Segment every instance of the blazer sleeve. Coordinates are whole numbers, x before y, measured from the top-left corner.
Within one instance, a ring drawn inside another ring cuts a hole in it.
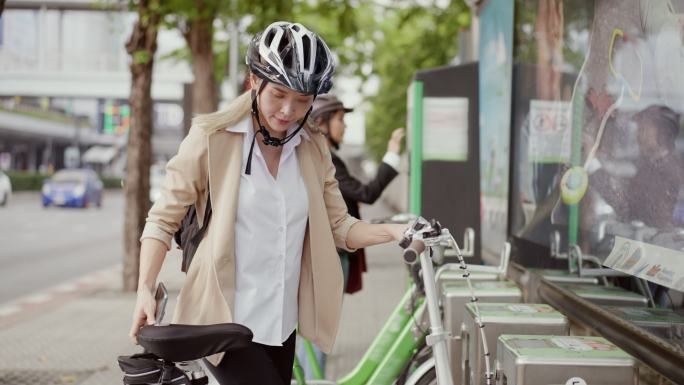
[[[142,235],[140,239],[153,238],[162,241],[170,249],[172,236],[178,229],[189,208],[206,189],[208,177],[207,166],[208,162],[207,155],[207,137],[204,131],[199,127],[193,126],[186,137],[181,143],[178,152],[166,165],[166,175],[160,191],[160,196],[151,208],[148,214]]]
[[[348,214],[347,207],[339,188],[337,179],[335,177],[335,167],[332,161],[331,154],[326,143],[322,140],[317,143],[321,152],[322,164],[324,171],[324,190],[323,192],[326,209],[336,247],[352,252],[356,250],[348,247],[346,242],[349,229],[356,223],[360,220]]]
[[[335,176],[339,183],[339,188],[344,198],[362,203],[371,204],[375,202],[380,196],[388,184],[395,178],[398,173],[396,170],[384,162],[380,164],[378,171],[374,179],[367,184],[364,184],[350,174],[344,162],[338,156],[333,156],[333,162],[336,168]]]

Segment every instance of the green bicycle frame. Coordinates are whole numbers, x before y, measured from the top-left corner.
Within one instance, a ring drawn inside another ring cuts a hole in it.
[[[418,346],[417,341],[413,332],[414,322],[418,322],[425,310],[425,302],[421,299],[420,304],[417,308],[412,317],[404,326],[382,361],[373,374],[367,383],[377,385],[389,385],[393,384],[410,360]],[[423,331],[422,338],[424,338],[428,331]]]
[[[419,300],[417,308],[411,315],[406,310],[416,287],[411,285],[391,314],[387,321],[353,371],[335,383],[342,385],[363,385],[367,384],[380,385],[391,385],[396,379],[409,361],[418,345],[412,330],[414,319],[418,320],[424,311],[423,298]],[[312,367],[316,379],[322,379],[321,369],[313,353],[310,341],[302,340],[307,352],[307,357]],[[304,376],[300,369],[298,360],[295,356],[295,378],[298,384],[305,385]]]
[[[296,385],[304,385],[306,384],[304,371],[303,370],[296,354],[295,354],[294,358],[293,371],[293,375],[296,381]],[[313,360],[315,361],[310,361],[314,364],[311,365],[318,365],[317,361]],[[307,341],[305,343],[311,344]],[[320,366],[319,369],[320,371]]]

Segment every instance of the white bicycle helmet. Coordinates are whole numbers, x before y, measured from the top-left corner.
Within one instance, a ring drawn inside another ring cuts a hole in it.
[[[314,95],[327,93],[332,88],[332,75],[335,67],[331,53],[325,42],[315,33],[300,24],[280,21],[273,23],[260,33],[256,34],[250,43],[246,57],[246,62],[252,72],[263,79],[280,84],[303,94]]]

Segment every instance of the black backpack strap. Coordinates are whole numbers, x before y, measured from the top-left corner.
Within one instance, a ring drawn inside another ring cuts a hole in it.
[[[209,220],[212,214],[212,209],[210,196],[210,192],[209,185],[207,187],[207,201],[205,209],[205,215],[204,213],[203,223],[201,231],[203,233],[205,230],[209,222]]]
[[[175,235],[178,243],[182,249],[182,260],[181,271],[187,272],[192,261],[194,254],[205,234],[212,214],[211,197],[209,185],[207,183],[207,199],[202,226],[198,222],[199,217],[196,205],[190,206],[186,215],[182,221],[181,226]]]
[[[207,183],[207,205],[204,209],[204,219],[202,222],[202,228],[197,232],[198,233],[194,236],[197,237],[197,240],[201,240],[204,235],[204,233],[207,229],[207,225],[209,224],[209,220],[211,217],[211,190],[209,190],[209,186]]]
[[[203,237],[209,222],[210,218],[212,214],[211,198],[209,186],[208,184],[207,189],[207,201],[202,226],[193,237],[194,244],[198,245]]]

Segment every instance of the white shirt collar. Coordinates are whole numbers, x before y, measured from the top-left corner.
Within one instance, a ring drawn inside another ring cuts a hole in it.
[[[248,133],[252,129],[251,114],[248,114],[245,118],[233,126],[226,128],[226,131],[237,133]],[[305,139],[310,140],[309,134],[304,127],[299,132],[298,136],[301,136]],[[296,123],[289,127],[287,131],[287,135],[294,131],[298,127],[299,123]],[[291,140],[295,140],[298,138],[294,138]]]

